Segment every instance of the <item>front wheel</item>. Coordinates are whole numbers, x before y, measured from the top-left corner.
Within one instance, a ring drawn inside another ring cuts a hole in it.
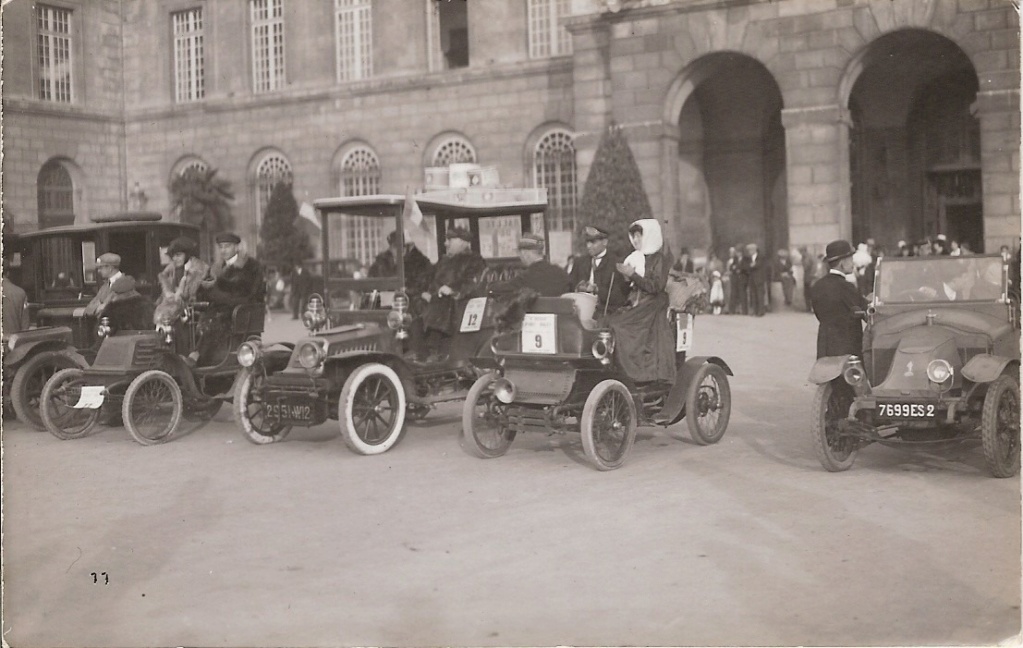
[[[499,421],[501,417],[503,405],[492,396],[492,386],[497,377],[495,373],[487,373],[476,380],[470,389],[463,406],[462,421],[462,431],[463,447],[471,454],[479,458],[495,458],[505,455],[517,433],[502,427]]]
[[[406,404],[404,388],[397,374],[388,366],[378,363],[360,365],[348,377],[339,396],[339,417],[342,437],[347,447],[358,454],[373,455],[384,453],[398,441],[403,431],[406,412]]]
[[[261,367],[254,366],[243,368],[236,384],[233,401],[233,408],[236,421],[246,439],[255,444],[262,445],[281,441],[288,435],[293,427],[273,420],[268,420],[265,415],[265,405],[262,394],[262,389],[265,378],[265,370]]]
[[[124,424],[135,441],[143,445],[156,445],[169,441],[182,417],[183,401],[180,388],[172,376],[161,370],[149,370],[136,377],[130,384],[125,394],[122,406],[122,416]]]
[[[813,406],[812,430],[815,452],[822,466],[830,472],[839,472],[847,470],[853,465],[858,450],[856,439],[840,433],[839,422],[846,418],[853,400],[853,393],[846,384],[832,381],[818,386],[815,396]]]
[[[47,381],[60,370],[68,368],[86,368],[87,365],[82,357],[68,350],[38,352],[17,369],[11,384],[11,403],[19,420],[41,431],[48,429],[43,421],[40,411],[40,396]]]
[[[989,469],[993,476],[1001,478],[1012,477],[1020,471],[1020,421],[1019,384],[1010,376],[1001,376],[988,386],[983,405],[981,426],[983,450]]]
[[[587,397],[580,419],[580,427],[585,454],[598,470],[609,470],[619,468],[624,462],[634,444],[637,426],[637,417],[634,401],[627,388],[618,380],[605,380],[597,385]]]
[[[62,440],[78,439],[87,436],[96,428],[100,415],[100,408],[75,408],[81,396],[84,379],[83,370],[76,368],[67,368],[59,371],[50,378],[44,386],[41,394],[39,410],[46,429],[55,437]]]
[[[727,376],[721,367],[712,363],[706,363],[699,367],[689,387],[686,399],[686,420],[693,441],[699,445],[707,445],[717,443],[726,431],[730,416],[731,396]]]

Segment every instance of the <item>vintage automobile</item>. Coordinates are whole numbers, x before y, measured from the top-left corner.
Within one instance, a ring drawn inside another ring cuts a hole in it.
[[[238,357],[245,370],[239,377],[234,402],[236,420],[246,439],[262,445],[283,440],[293,426],[316,426],[329,419],[338,420],[343,441],[354,452],[366,455],[384,453],[400,440],[408,414],[415,418],[425,416],[436,403],[463,399],[478,376],[470,359],[488,351],[497,304],[486,295],[489,283],[507,278],[522,267],[515,250],[522,232],[546,232],[546,189],[471,188],[436,190],[412,196],[382,195],[325,199],[313,202],[321,214],[325,295],[313,295],[303,319],[311,333],[290,348],[249,342],[238,349]],[[373,277],[372,264],[377,254],[387,249],[387,235],[395,232],[401,245],[412,244],[433,264],[444,248],[445,232],[451,226],[460,226],[472,232],[472,247],[487,263],[473,290],[457,303],[457,319],[461,324],[446,359],[425,356],[421,318],[416,304],[419,294],[410,288],[423,278],[409,275],[403,258],[394,273]],[[352,258],[359,259],[358,269],[349,273]]]
[[[182,418],[200,421],[210,420],[233,395],[232,389],[239,367],[235,351],[245,340],[258,339],[263,331],[265,304],[240,305],[233,309],[230,335],[219,356],[196,366],[186,360],[188,352],[195,348],[199,313],[209,304],[198,302],[187,307],[180,323],[164,322],[154,330],[123,330],[105,336],[93,362],[86,369],[70,368],[59,371],[45,384],[41,397],[41,415],[47,430],[62,440],[81,438],[93,432],[103,407],[115,407],[133,439],[143,445],[161,444],[172,440]]]
[[[999,256],[929,257],[885,258],[878,263],[873,297],[865,314],[867,319],[862,356],[821,357],[814,366],[808,380],[818,385],[813,406],[811,429],[816,453],[823,467],[832,472],[850,469],[860,449],[873,443],[894,446],[928,446],[980,439],[991,475],[1011,478],[1020,468],[1020,411],[1019,396],[1020,340],[1019,302],[1009,296],[1008,266]]]
[[[198,240],[198,227],[189,224],[163,222],[161,214],[154,212],[122,212],[94,217],[91,223],[48,228],[5,238],[5,254],[11,261],[13,280],[26,291],[34,328],[5,337],[3,359],[4,376],[3,393],[5,403],[10,399],[11,405],[20,420],[40,430],[45,429],[39,410],[39,398],[46,381],[60,369],[87,366],[98,350],[100,341],[96,334],[99,323],[95,317],[84,316],[84,308],[95,294],[98,286],[96,258],[106,252],[115,252],[122,257],[121,271],[135,277],[137,290],[149,299],[155,298],[160,290],[156,276],[168,260],[164,252],[174,238],[185,235]]]
[[[603,324],[599,313],[594,320],[595,297],[584,294],[572,294],[560,297],[539,297],[528,307],[520,324],[492,338],[493,357],[478,357],[476,363],[482,373],[464,401],[462,420],[462,447],[480,459],[504,456],[518,432],[542,432],[548,434],[581,433],[583,450],[595,469],[608,471],[622,466],[632,448],[638,426],[672,426],[685,418],[693,441],[700,445],[714,444],[724,436],[730,416],[731,394],[727,376],[733,374],[723,359],[713,356],[686,357],[693,341],[694,315],[670,310],[664,313],[675,324],[677,377],[673,385],[635,383],[619,366],[613,332]]]

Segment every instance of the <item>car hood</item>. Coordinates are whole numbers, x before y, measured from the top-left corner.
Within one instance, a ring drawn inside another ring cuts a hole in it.
[[[929,381],[926,374],[927,364],[936,359],[943,359],[950,363],[954,373],[951,388],[961,387],[961,375],[962,363],[957,345],[955,332],[941,326],[925,325],[912,328],[905,331],[899,341],[887,375],[884,381],[872,389],[874,395],[919,398],[935,398],[939,392]]]

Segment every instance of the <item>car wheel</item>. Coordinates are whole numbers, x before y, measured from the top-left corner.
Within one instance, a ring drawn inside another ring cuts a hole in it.
[[[846,418],[854,397],[852,390],[847,384],[833,381],[818,386],[814,399],[813,408],[812,430],[815,451],[822,466],[830,472],[838,472],[847,470],[853,465],[858,449],[856,440],[852,437],[839,433],[838,422]]]
[[[384,453],[398,441],[403,431],[406,412],[406,405],[404,388],[397,374],[388,366],[376,362],[359,366],[348,377],[341,391],[339,399],[339,417],[342,438],[349,449],[361,455],[372,455]]]
[[[236,385],[233,401],[233,407],[236,421],[246,439],[255,444],[262,445],[281,441],[290,433],[292,426],[270,421],[265,416],[265,405],[262,395],[262,389],[266,374],[262,367],[244,367]]]
[[[634,401],[627,388],[618,380],[604,380],[594,388],[586,399],[580,419],[580,428],[583,446],[586,456],[598,470],[609,470],[618,468],[622,465],[630,452],[635,440],[637,425],[637,417]]]
[[[141,374],[131,382],[125,394],[122,406],[122,416],[124,424],[135,441],[143,445],[154,445],[164,443],[170,440],[182,417],[183,401],[180,387],[171,375],[161,370],[150,370]]]
[[[40,398],[44,385],[55,373],[66,368],[86,368],[87,364],[81,356],[68,350],[42,351],[36,354],[19,367],[11,384],[11,395],[12,405],[19,420],[41,431],[47,429],[39,412]]]
[[[479,458],[495,458],[505,455],[517,433],[504,427],[499,423],[504,405],[492,397],[492,386],[497,377],[495,373],[486,373],[475,381],[469,391],[463,406],[462,419],[462,447],[470,454]]]
[[[40,399],[39,411],[46,430],[59,439],[64,440],[77,439],[87,436],[96,428],[100,415],[100,408],[75,408],[74,406],[80,399],[84,378],[82,368],[67,368],[57,372],[44,385]]]
[[[730,417],[731,395],[727,376],[721,367],[712,363],[706,363],[699,367],[688,389],[686,400],[685,418],[693,441],[699,445],[706,445],[716,443],[724,436]]]
[[[982,413],[982,441],[985,457],[990,471],[994,477],[1007,478],[1016,475],[1020,469],[1020,422],[1019,385],[1012,377],[1003,375],[990,384],[985,395]]]

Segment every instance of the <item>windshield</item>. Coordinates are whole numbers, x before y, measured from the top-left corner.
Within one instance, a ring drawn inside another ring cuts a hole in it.
[[[882,303],[947,303],[951,301],[999,301],[1004,294],[1006,282],[1006,270],[1002,260],[999,256],[969,257],[939,256],[922,259],[884,258],[878,266],[875,288],[877,300]]]

